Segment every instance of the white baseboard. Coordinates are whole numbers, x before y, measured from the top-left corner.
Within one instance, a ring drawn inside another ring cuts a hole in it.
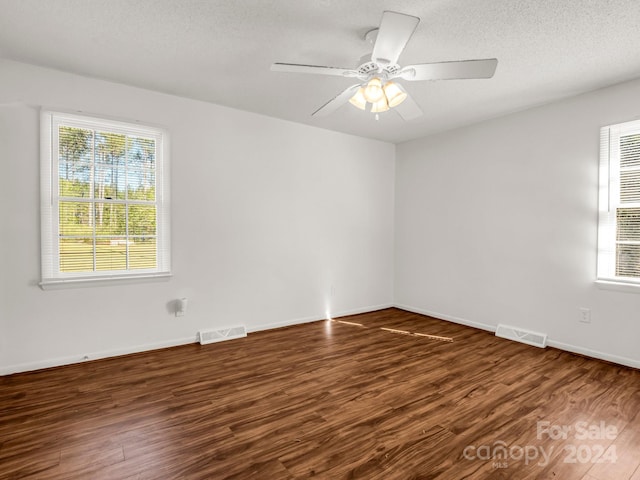
[[[300,318],[279,322],[264,324],[247,328],[248,333],[279,328],[301,324],[325,320],[327,319],[327,314]],[[369,306],[337,312],[330,312],[331,318],[336,318],[345,316],[371,312],[393,307],[393,304],[383,304],[381,305]]]
[[[165,348],[193,343],[198,341],[196,334],[192,337],[173,339],[155,343],[139,345],[104,351],[61,357],[33,362],[4,366],[0,366],[0,376],[31,371],[101,359]],[[247,332],[249,333],[324,320],[326,320],[326,314],[314,316],[288,320],[280,322],[265,324],[247,328]],[[343,316],[369,312],[392,307],[392,303],[374,306],[366,307],[340,312],[332,313],[333,317]]]
[[[496,326],[473,321],[437,312],[427,310],[416,307],[400,304],[393,305],[397,308],[411,312],[420,314],[451,322],[484,330],[495,333],[496,329]]]
[[[84,355],[76,355],[33,362],[0,367],[0,376],[78,363],[86,361],[137,353],[193,343],[197,343],[197,334],[192,337],[174,339],[156,343],[140,345],[91,353]],[[330,313],[333,318],[366,313],[393,307],[451,322],[495,333],[496,326],[487,324],[403,304],[382,304],[378,305]],[[554,348],[634,368],[640,369],[640,360],[633,359],[548,339],[547,345]],[[328,317],[325,314],[260,325],[246,329],[249,333],[324,320]]]
[[[640,369],[640,360],[636,360],[629,358],[581,347],[552,340],[547,340],[547,345],[551,347],[570,352],[618,364],[635,368]]]
[[[294,319],[284,321],[265,324],[261,324],[256,326],[247,327],[247,333],[252,333],[261,331],[274,329],[301,324],[314,322],[324,320],[327,318],[323,315],[319,315],[317,316],[313,316]]]
[[[376,311],[394,307],[395,306],[392,302],[388,304],[383,304],[354,309],[336,312],[331,313],[332,318],[337,318],[347,316],[360,314],[374,312]]]
[[[546,344],[550,347],[610,362],[622,365],[640,369],[640,360],[633,359],[590,349],[574,345],[548,339]],[[496,326],[486,324],[472,321],[444,314],[406,305],[398,304],[393,305],[397,308],[411,312],[425,315],[439,319],[496,333]]]
[[[198,342],[195,334],[193,337],[174,339],[155,343],[131,346],[118,349],[108,350],[90,353],[74,355],[66,357],[61,357],[39,361],[0,367],[0,376],[66,365],[88,361],[154,350]]]

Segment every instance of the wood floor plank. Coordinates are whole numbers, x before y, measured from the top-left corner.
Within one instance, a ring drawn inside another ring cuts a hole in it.
[[[622,478],[626,479],[631,478],[640,466],[640,413],[622,429],[617,431],[615,437],[601,457],[603,459],[614,458],[615,462],[607,462],[597,463],[589,470],[589,474],[601,480],[612,480]]]
[[[640,371],[548,348],[540,349],[499,338],[483,331],[392,308],[381,311],[250,334],[245,338],[204,346],[194,344],[0,378],[0,478],[42,480],[178,480],[256,479],[293,480],[309,478],[343,479],[532,480],[640,480]],[[615,447],[619,458],[609,463],[567,462],[568,448],[580,444],[588,452]],[[588,426],[604,425],[619,432],[615,439],[575,439],[578,422]],[[521,457],[524,448],[549,451],[548,464]],[[569,428],[566,438],[553,438],[538,431],[540,421],[553,428]]]

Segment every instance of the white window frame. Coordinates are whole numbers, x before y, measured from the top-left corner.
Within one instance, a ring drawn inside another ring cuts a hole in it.
[[[158,279],[166,279],[171,276],[169,182],[169,144],[167,132],[160,128],[96,117],[42,109],[41,114],[41,261],[41,288],[45,289],[72,286],[84,286],[117,283],[127,283]],[[60,125],[67,125],[75,127],[153,138],[156,142],[155,170],[156,186],[156,268],[150,269],[94,271],[90,272],[60,272],[59,233],[59,162],[57,132]]]
[[[640,205],[620,202],[620,138],[625,135],[640,133],[640,120],[627,122],[603,127],[600,132],[599,206],[598,236],[597,275],[596,284],[601,288],[629,292],[640,293],[640,278],[632,277],[616,276],[616,243],[617,223],[616,212],[617,208],[622,206],[627,207],[640,206]]]

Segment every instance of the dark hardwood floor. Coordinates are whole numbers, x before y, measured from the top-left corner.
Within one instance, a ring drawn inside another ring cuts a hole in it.
[[[640,371],[578,356],[552,349],[539,349],[495,337],[489,333],[394,309],[251,334],[247,338],[204,346],[196,344],[0,378],[0,479],[249,479],[270,480],[308,478],[337,479],[485,479],[640,480]]]

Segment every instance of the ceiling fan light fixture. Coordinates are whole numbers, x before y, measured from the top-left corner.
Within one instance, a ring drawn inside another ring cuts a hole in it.
[[[385,84],[383,88],[386,98],[388,102],[388,106],[392,108],[397,106],[400,104],[406,99],[408,95],[404,89],[398,84],[394,82],[390,81]]]
[[[354,95],[350,98],[349,102],[356,107],[362,110],[366,110],[367,101],[364,94],[364,87],[360,87]]]
[[[369,102],[374,104],[384,97],[384,91],[382,87],[382,83],[381,79],[377,77],[372,77],[364,88],[363,94],[365,99]]]
[[[378,101],[373,103],[371,108],[371,112],[374,113],[384,112],[389,110],[389,105],[387,101],[387,98],[383,95]]]

